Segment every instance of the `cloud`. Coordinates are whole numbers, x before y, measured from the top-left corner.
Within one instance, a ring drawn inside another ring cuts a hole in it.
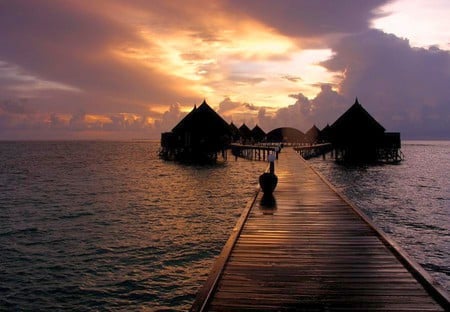
[[[243,104],[239,102],[235,102],[230,99],[229,97],[225,97],[223,101],[219,103],[219,107],[217,112],[222,115],[226,115],[228,114],[237,108],[239,108],[243,107]]]
[[[362,104],[388,129],[416,135],[440,136],[449,132],[449,59],[448,52],[437,49],[413,49],[406,40],[370,29],[371,21],[382,14],[379,8],[389,0],[355,1],[331,1],[285,0],[277,3],[268,0],[252,1],[221,0],[213,1],[90,1],[60,1],[42,0],[36,3],[24,0],[8,2],[0,11],[0,118],[1,137],[13,139],[15,131],[25,137],[89,136],[114,138],[121,131],[130,137],[143,136],[158,138],[160,132],[170,130],[186,113],[186,105],[173,103],[198,103],[199,99],[206,98],[214,105],[219,102],[218,111],[230,120],[252,124],[259,122],[264,129],[287,124],[305,130],[315,123],[319,126],[332,121],[359,97]]]
[[[230,7],[236,11],[256,19],[268,25],[289,36],[302,37],[319,37],[339,33],[354,33],[369,28],[371,20],[377,16],[377,8],[390,1],[386,0],[356,1],[346,0],[337,2],[332,0],[321,0],[317,1],[301,0],[285,0],[275,5],[273,1],[269,0],[249,1],[229,0],[227,2]]]
[[[189,99],[195,92],[181,89],[183,79],[163,72],[151,66],[142,66],[141,62],[121,58],[119,52],[135,47],[151,48],[151,42],[142,37],[136,25],[121,22],[108,15],[109,10],[101,10],[106,4],[100,1],[97,7],[70,1],[56,3],[52,1],[40,1],[34,10],[28,1],[19,0],[10,3],[0,11],[0,35],[3,41],[9,43],[0,45],[0,60],[13,68],[22,68],[29,77],[35,77],[34,84],[52,82],[54,86],[66,86],[89,94],[91,101],[109,102],[110,112],[124,112],[123,105],[142,112],[147,102],[159,103],[178,100],[183,97]]]
[[[29,109],[26,105],[26,100],[15,101],[11,100],[4,100],[0,102],[0,111],[5,114],[25,114]]]
[[[288,75],[284,75],[280,78],[282,78],[291,82],[298,82],[304,80],[299,76]]]
[[[329,84],[322,84],[320,92],[314,98],[310,99],[302,93],[289,95],[297,101],[293,104],[280,109],[273,115],[261,109],[258,115],[258,123],[267,129],[283,126],[291,126],[304,131],[314,124],[321,128],[327,123],[332,123],[347,109],[353,104],[355,97],[359,98],[360,103],[389,131],[400,131],[405,138],[436,138],[449,139],[450,129],[450,52],[433,47],[428,49],[420,48],[412,48],[407,40],[375,30],[369,30],[358,34],[345,36],[332,47],[335,54],[331,59],[322,63],[328,70],[342,74],[342,80],[337,86],[337,91]]]
[[[228,77],[228,79],[236,83],[241,84],[247,84],[252,85],[260,83],[266,80],[265,78],[259,77],[255,77],[240,75],[232,75]]]
[[[232,120],[235,118],[241,118],[243,121],[247,117],[255,115],[252,113],[258,111],[260,107],[254,105],[246,102],[232,101],[230,97],[226,97],[219,103],[219,107],[217,111],[222,116]]]
[[[169,109],[163,113],[163,114],[160,120],[156,120],[155,123],[155,130],[159,136],[159,132],[166,132],[171,130],[181,119],[185,117],[186,113],[183,113],[180,108],[180,104],[179,103],[175,103],[175,104],[170,105]]]
[[[362,105],[382,124],[390,131],[401,131],[412,137],[449,137],[450,129],[450,67],[450,52],[441,50],[437,48],[412,48],[407,40],[375,30],[370,30],[365,32],[345,37],[332,48],[336,52],[334,57],[321,64],[330,70],[343,72],[345,77],[339,85],[339,91],[345,97],[349,98],[358,96]]]
[[[311,100],[302,93],[292,94],[289,96],[297,101],[294,104],[278,109],[274,115],[267,115],[265,109],[260,109],[258,113],[258,123],[265,129],[271,130],[280,127],[293,127],[305,132],[314,125],[323,128],[326,124],[334,122],[349,106],[349,99],[341,95],[337,92],[328,84],[321,85],[321,92]]]

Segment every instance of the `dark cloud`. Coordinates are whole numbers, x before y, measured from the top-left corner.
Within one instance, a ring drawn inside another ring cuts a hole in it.
[[[57,130],[64,130],[66,127],[66,122],[56,114],[52,113],[51,115],[50,113],[50,125],[49,123],[50,128]]]
[[[306,0],[285,0],[276,2],[269,0],[250,1],[228,0],[227,2],[231,9],[250,16],[276,29],[281,32],[290,36],[307,37],[314,37],[337,33],[354,33],[368,28],[370,22],[376,15],[376,9],[390,1],[388,0],[375,0],[363,1],[343,0],[339,1],[329,0],[318,0],[314,1]]]
[[[31,111],[30,107],[27,104],[27,100],[25,99],[21,99],[23,100],[6,100],[0,101],[0,112],[2,112],[5,114],[25,114]]]
[[[0,139],[12,139],[6,135],[9,130],[15,130],[22,129],[34,131],[41,128],[45,126],[40,115],[38,114],[28,100],[24,99],[15,99],[11,100],[4,100],[0,101]]]
[[[286,75],[285,75],[280,78],[287,80],[291,82],[298,82],[303,80],[300,76]]]
[[[247,110],[251,111],[255,111],[259,110],[260,107],[254,105],[249,103],[245,103],[243,104],[247,109]]]
[[[71,130],[75,130],[77,131],[84,130],[88,128],[89,128],[89,124],[87,122],[86,117],[86,113],[82,110],[81,110],[74,114],[73,114],[69,121],[68,125]],[[95,128],[101,128],[101,126],[97,124]]]
[[[194,99],[193,94],[181,90],[184,80],[137,63],[123,61],[113,55],[113,48],[125,51],[131,46],[151,49],[151,43],[142,39],[139,35],[135,24],[124,24],[110,18],[100,10],[87,9],[75,2],[40,1],[38,5],[32,5],[27,1],[17,0],[4,5],[0,11],[0,36],[5,44],[0,44],[0,61],[11,69],[20,66],[22,76],[27,75],[37,80],[48,81],[70,86],[88,94],[91,102],[108,103],[110,112],[122,112],[124,105],[133,110],[143,110],[149,101],[160,103],[174,102],[182,97]]]
[[[407,40],[375,30],[371,30],[359,34],[348,36],[336,44],[333,49],[336,53],[333,58],[321,64],[330,70],[344,72],[345,77],[342,81],[339,88],[344,97],[351,98],[357,96],[364,107],[390,131],[402,131],[406,137],[433,137],[450,138],[450,52],[437,49],[412,48]]]
[[[261,125],[270,128],[286,125],[298,128],[303,131],[315,124],[322,128],[326,123],[333,123],[354,101],[357,96],[360,102],[388,131],[400,131],[403,138],[439,138],[446,139],[450,138],[450,71],[450,52],[433,47],[428,49],[420,48],[412,48],[407,40],[375,30],[370,30],[354,35],[346,36],[332,47],[335,53],[333,58],[321,64],[329,70],[343,73],[343,78],[339,86],[339,93],[333,90],[330,84],[321,84],[321,92],[314,98],[310,100],[303,93],[289,95],[296,100],[295,104],[279,109],[274,117],[267,116],[264,110],[260,111],[258,118]]]

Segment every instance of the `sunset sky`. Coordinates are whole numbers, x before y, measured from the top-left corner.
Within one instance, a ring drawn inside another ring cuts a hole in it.
[[[70,0],[0,0],[0,140],[37,139],[159,139],[161,132],[170,130],[191,108],[205,99],[223,117],[239,126],[244,122],[251,127],[258,123],[266,132],[281,126],[291,126],[306,132],[314,123],[320,128],[332,123],[357,99],[389,131],[400,131],[403,139],[450,139],[450,0],[401,0],[397,1],[319,0],[226,0],[190,1],[100,0],[92,1]]]

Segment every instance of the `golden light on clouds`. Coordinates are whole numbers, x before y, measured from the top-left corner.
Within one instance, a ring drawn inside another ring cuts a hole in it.
[[[226,97],[230,97],[234,100],[250,103],[261,106],[281,107],[286,105],[290,93],[302,92],[308,96],[315,96],[320,90],[318,83],[334,83],[335,75],[328,72],[319,64],[332,56],[331,49],[300,49],[298,43],[261,24],[251,21],[231,23],[222,18],[214,22],[221,30],[212,35],[188,30],[176,30],[160,32],[149,27],[139,29],[138,33],[148,45],[114,50],[119,57],[137,62],[142,66],[150,68],[164,74],[188,81],[185,88],[214,103],[219,103]]]
[[[448,135],[448,53],[450,45],[448,34],[449,0],[412,0],[343,2],[338,6],[332,1],[320,1],[312,5],[306,1],[241,1],[231,0],[191,1],[145,1],[107,0],[89,1],[66,0],[62,1],[11,1],[0,10],[0,34],[5,44],[0,45],[0,129],[0,136],[7,139],[17,131],[18,137],[61,138],[79,135],[85,130],[110,132],[109,137],[115,138],[116,132],[137,130],[135,136],[158,138],[161,132],[169,130],[194,106],[204,99],[229,121],[257,123],[267,130],[276,126],[289,125],[308,128],[312,123],[331,122],[356,95],[390,121],[393,115],[402,116],[405,129],[427,128],[405,115],[412,105],[424,108],[428,115],[441,117],[441,123],[430,121],[429,132]],[[42,135],[33,129],[48,129]]]

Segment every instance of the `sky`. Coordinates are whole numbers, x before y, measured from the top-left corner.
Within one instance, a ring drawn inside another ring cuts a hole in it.
[[[339,0],[206,0],[147,1],[143,0],[98,0],[94,1],[66,0],[0,0],[0,140],[123,139],[159,139],[162,132],[170,131],[186,113],[205,99],[224,119],[239,126],[243,123],[251,127],[257,124],[266,132],[281,126],[294,127],[305,132],[314,125],[320,128],[332,123],[358,99],[365,109],[389,131],[401,133],[403,139],[450,139],[450,2],[446,0]]]

